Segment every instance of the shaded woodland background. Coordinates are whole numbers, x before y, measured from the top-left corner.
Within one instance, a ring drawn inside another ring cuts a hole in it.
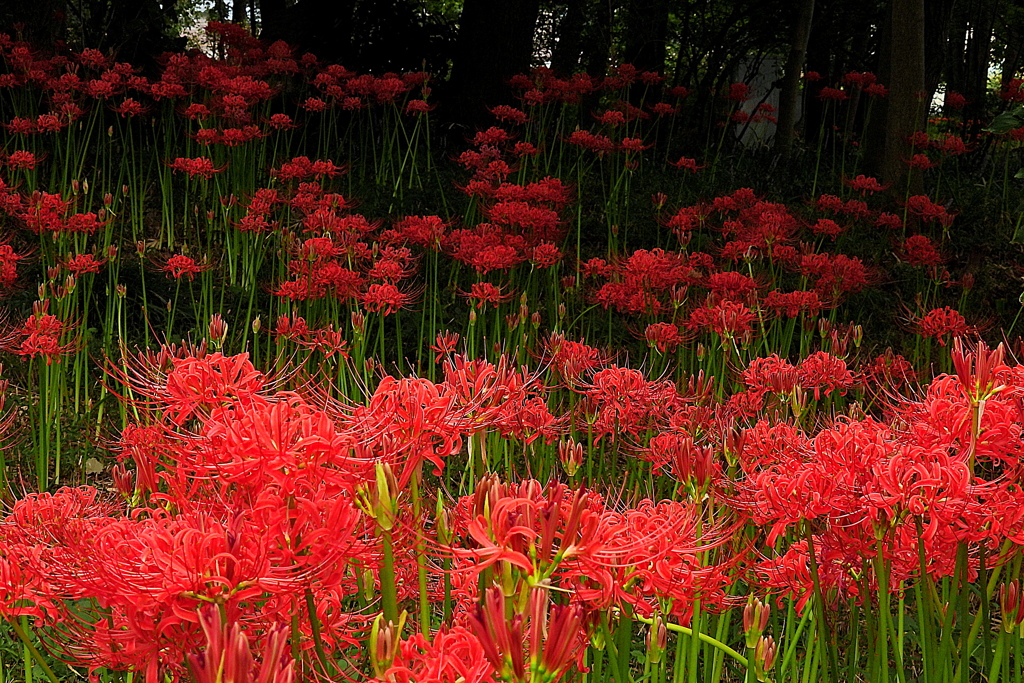
[[[891,90],[864,137],[866,170],[892,182],[908,172],[900,161],[909,154],[906,137],[923,126],[936,92],[954,91],[967,97],[966,117],[980,127],[1002,104],[990,94],[993,79],[1005,85],[1024,67],[1024,0],[504,0],[217,0],[213,2],[142,0],[3,0],[0,4],[0,27],[40,45],[96,48],[117,54],[119,59],[156,69],[161,53],[186,49],[189,27],[209,18],[243,23],[265,41],[283,40],[299,49],[360,72],[427,70],[435,75],[441,124],[469,130],[485,121],[486,107],[512,98],[506,79],[535,67],[548,67],[561,76],[582,71],[597,79],[621,62],[664,74],[670,84],[693,90],[690,106],[705,122],[714,120],[717,92],[741,73],[752,73],[763,59],[774,59],[784,65],[774,86],[779,89],[779,128],[773,144],[783,154],[801,137],[813,145],[824,105],[814,93],[852,71],[871,71]],[[822,80],[804,84],[800,75],[812,71],[821,74]]]

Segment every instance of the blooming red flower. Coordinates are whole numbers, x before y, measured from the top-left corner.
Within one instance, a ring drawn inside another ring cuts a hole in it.
[[[926,235],[915,235],[906,239],[901,246],[900,251],[903,259],[912,266],[931,267],[939,266],[945,261],[931,240]]]
[[[818,97],[823,100],[840,101],[848,100],[848,93],[843,90],[826,86],[821,89],[818,94]]]
[[[68,259],[64,265],[70,272],[77,276],[86,273],[98,273],[105,262],[104,260],[97,260],[93,254],[78,254]]]
[[[648,345],[656,347],[661,353],[673,353],[683,340],[678,327],[674,324],[661,322],[663,323],[653,323],[646,328],[644,335]]]
[[[68,334],[72,326],[53,315],[48,313],[48,300],[42,306],[34,305],[34,312],[27,320],[22,328],[21,332],[24,337],[16,351],[20,355],[32,358],[43,357],[48,366],[55,362],[59,363],[61,356],[66,355],[74,349],[77,341],[73,340],[61,344],[61,339]]]
[[[813,391],[815,400],[820,400],[821,396],[836,392],[842,395],[854,384],[854,377],[843,360],[825,352],[821,351],[810,355],[797,366],[798,381],[804,389]]]
[[[737,102],[743,102],[750,98],[751,94],[751,88],[747,83],[737,82],[730,85],[725,97],[729,100]]]
[[[918,153],[920,154],[915,154],[908,160],[904,160],[904,162],[908,167],[924,170],[932,168],[939,165],[938,162],[933,162],[926,154]]]
[[[812,316],[817,314],[825,305],[816,291],[803,291],[783,292],[776,290],[765,295],[762,303],[764,307],[788,318],[793,318],[802,313],[807,313]]]
[[[944,95],[944,105],[949,108],[957,110],[963,109],[967,103],[967,98],[958,92],[947,90]]]
[[[863,195],[883,191],[889,187],[882,185],[875,177],[868,177],[862,174],[858,174],[855,179],[844,179],[844,183]]]
[[[968,325],[964,316],[954,309],[947,307],[933,309],[920,318],[916,323],[916,327],[919,334],[924,337],[936,338],[943,347],[949,338],[965,336],[974,330],[973,326]]]
[[[129,118],[142,115],[148,112],[149,108],[132,98],[127,98],[112,109],[122,117]]]
[[[739,302],[728,300],[724,300],[715,306],[698,308],[693,311],[685,324],[689,329],[698,330],[710,330],[723,337],[740,337],[751,331],[752,325],[757,319],[757,315],[745,305]]]
[[[677,161],[671,164],[677,168],[690,170],[690,171],[695,173],[707,165],[698,165],[695,159],[684,157],[680,157]]]
[[[507,105],[499,105],[488,109],[494,116],[500,120],[521,125],[528,121],[528,115],[523,111]]]
[[[389,283],[375,283],[369,285],[366,291],[359,295],[360,302],[368,311],[381,312],[386,316],[393,313],[411,303],[413,298],[411,294],[401,291],[396,285]]]
[[[213,161],[207,157],[191,158],[183,158],[179,157],[167,165],[172,169],[177,172],[187,173],[190,177],[198,177],[209,180],[214,174],[222,172],[225,167],[218,168],[214,166]]]
[[[470,292],[458,292],[463,296],[473,301],[476,308],[482,308],[486,302],[495,307],[515,296],[514,290],[506,291],[499,287],[487,282],[481,282],[472,284]]]
[[[909,212],[920,217],[926,222],[935,221],[943,225],[947,225],[952,222],[953,216],[949,214],[943,206],[933,202],[925,195],[916,195],[908,198],[906,203],[906,207]]]
[[[195,275],[209,269],[209,266],[198,263],[190,257],[180,254],[170,256],[160,270],[166,273],[171,277],[178,279],[186,277],[190,280],[194,279]]]
[[[10,169],[27,170],[33,170],[38,162],[36,155],[31,152],[23,150],[16,150],[8,155],[4,162]]]

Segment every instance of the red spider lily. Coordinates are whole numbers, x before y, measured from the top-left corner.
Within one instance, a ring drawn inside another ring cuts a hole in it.
[[[268,639],[261,665],[257,665],[252,656],[249,640],[237,621],[229,626],[223,623],[220,610],[215,606],[200,611],[200,621],[206,640],[206,645],[203,652],[187,655],[187,661],[193,680],[198,683],[290,683],[294,678],[294,663],[287,651],[288,633],[285,628],[278,628]]]
[[[673,353],[683,340],[678,327],[670,323],[653,323],[647,327],[644,333],[644,337],[649,345],[655,347],[662,353]]]
[[[650,382],[637,370],[613,366],[595,372],[590,383],[580,383],[578,389],[583,392],[587,400],[583,407],[593,417],[589,418],[593,423],[593,431],[598,439],[608,435],[637,434],[644,430],[657,427],[667,422],[668,417],[682,401],[673,382]]]
[[[647,106],[651,112],[658,117],[673,116],[677,114],[681,111],[680,107],[675,106],[667,102],[658,102]]]
[[[741,301],[746,299],[757,290],[757,282],[751,277],[735,271],[725,271],[718,273],[714,273],[708,276],[703,283],[715,296],[715,300],[719,301],[728,299]]]
[[[825,352],[816,352],[805,359],[797,366],[797,370],[800,386],[808,390],[813,391],[815,400],[820,400],[822,394],[829,394],[836,393],[843,395],[854,382],[854,376],[848,369],[844,361]]]
[[[430,348],[435,354],[435,363],[440,363],[442,359],[450,356],[456,352],[457,346],[460,338],[458,334],[446,331],[444,332],[439,332],[434,342]]]
[[[8,167],[13,170],[34,170],[39,160],[34,153],[24,150],[17,150],[7,155],[3,162]]]
[[[794,318],[803,313],[815,315],[828,306],[815,291],[805,291],[783,292],[776,290],[766,294],[762,302],[763,307],[773,311],[779,315],[784,315],[789,318]]]
[[[609,138],[602,135],[591,133],[589,131],[577,130],[570,134],[566,140],[567,143],[573,145],[598,153],[600,155],[614,151],[616,147],[615,143]]]
[[[97,260],[93,254],[79,254],[71,257],[63,263],[64,267],[74,275],[79,276],[85,273],[98,273],[106,261],[101,259]]]
[[[891,230],[901,230],[904,226],[903,219],[899,216],[895,214],[885,212],[881,212],[875,219],[875,225],[884,228]]]
[[[778,394],[789,394],[797,384],[799,377],[797,368],[785,360],[774,354],[770,356],[752,360],[747,369],[743,371],[742,378],[745,385],[752,391],[761,393],[772,392]]]
[[[303,180],[311,178],[334,177],[345,172],[345,167],[336,165],[330,160],[311,160],[307,157],[294,157],[291,161],[283,163],[280,168],[271,170],[270,175],[283,181],[296,180]]]
[[[997,93],[1000,98],[1009,103],[1015,103],[1024,102],[1024,79],[1018,78],[1011,78],[1009,82]]]
[[[638,138],[623,138],[620,142],[619,149],[627,153],[639,153],[651,147],[653,145],[644,145],[642,139]]]
[[[943,347],[951,337],[960,337],[971,333],[974,328],[966,323],[966,319],[957,311],[949,307],[933,309],[921,317],[916,323],[916,329],[921,336],[936,338]]]
[[[211,178],[216,174],[222,172],[227,166],[215,167],[211,159],[206,157],[192,158],[182,158],[180,157],[167,164],[173,171],[186,173],[191,177],[198,177],[207,180]]]
[[[49,313],[49,300],[33,304],[33,313],[24,324],[21,334],[24,338],[13,352],[31,358],[43,357],[48,366],[54,362],[60,363],[60,357],[70,353],[77,347],[78,339],[72,339],[62,344],[61,340],[70,334],[74,326]]]
[[[501,288],[486,282],[472,284],[469,292],[460,291],[459,294],[473,301],[475,308],[479,309],[488,303],[493,307],[497,307],[502,303],[512,299],[515,295],[514,290],[506,292]]]
[[[270,116],[267,122],[270,127],[275,130],[287,130],[296,128],[298,126],[288,114],[278,113]]]
[[[748,84],[738,82],[730,85],[728,90],[725,94],[726,99],[737,102],[743,102],[751,97],[751,88]]]
[[[848,93],[844,90],[828,87],[827,86],[820,89],[818,95],[819,99],[834,101],[844,101],[848,99]]]
[[[489,109],[490,113],[500,120],[520,125],[524,124],[529,120],[527,114],[523,111],[507,105],[499,105]]]
[[[127,98],[111,109],[124,118],[130,118],[147,114],[151,109],[132,98]]]
[[[886,185],[882,185],[875,177],[868,177],[862,174],[858,174],[854,179],[844,179],[844,183],[862,195],[871,194],[883,191],[889,187]]]
[[[706,446],[697,446],[690,435],[671,432],[664,432],[651,438],[643,458],[652,462],[653,470],[658,471],[666,465],[671,465],[676,480],[682,483],[693,482],[698,489],[705,487],[716,475],[718,469],[714,461],[714,454],[711,448]]]
[[[567,340],[564,335],[552,334],[544,343],[544,353],[543,357],[558,374],[565,380],[574,381],[586,373],[595,370],[610,361],[609,357],[597,349],[582,342]]]
[[[415,294],[401,291],[396,285],[388,283],[375,283],[369,285],[365,291],[359,295],[359,301],[368,311],[381,312],[386,316],[391,314],[408,305],[413,301]]]
[[[745,305],[739,302],[725,300],[712,307],[704,307],[695,309],[685,323],[686,327],[692,330],[710,330],[722,337],[734,338],[743,336],[752,330],[752,323],[757,320],[757,315]]]
[[[861,367],[859,375],[859,382],[865,385],[876,385],[880,388],[890,388],[897,391],[905,384],[916,381],[917,374],[912,364],[901,355],[894,354],[891,349],[887,349],[886,353],[878,356],[869,364]]]
[[[614,127],[620,125],[625,124],[626,120],[625,115],[622,111],[613,110],[609,110],[598,114],[594,114],[595,118],[603,125]]]
[[[965,96],[955,91],[947,90],[944,95],[944,105],[949,108],[957,110],[961,110],[967,105],[968,101]]]
[[[9,292],[17,280],[17,263],[26,256],[19,254],[8,244],[0,244],[0,287],[2,292]]]
[[[195,275],[210,269],[211,265],[199,263],[190,257],[180,254],[169,256],[164,264],[159,270],[166,273],[170,278],[179,279],[186,277],[190,280],[194,279]]]
[[[945,260],[933,243],[926,235],[915,235],[908,238],[901,244],[898,252],[903,260],[912,266],[929,267],[941,266]]]
[[[524,683],[537,680],[557,682],[568,672],[574,663],[578,665],[588,642],[581,606],[551,605],[549,593],[541,588],[534,588],[529,593],[525,613],[515,615],[509,620],[506,616],[505,599],[499,586],[488,588],[483,605],[470,618],[470,623],[490,664],[504,680]]]
[[[705,165],[698,165],[695,159],[684,157],[680,157],[677,161],[670,164],[679,169],[685,169],[695,173],[707,166]]]
[[[889,93],[889,89],[882,84],[872,83],[864,88],[864,93],[871,97],[877,97],[882,98],[887,97]]]
[[[563,259],[563,253],[554,243],[544,242],[534,247],[530,253],[530,261],[538,268],[549,268],[558,264]]]
[[[463,626],[455,626],[432,635],[429,640],[424,634],[418,633],[402,641],[390,666],[379,680],[400,683],[417,683],[423,681],[435,681],[439,683],[492,683],[496,672],[487,655],[484,647],[473,632]]]
[[[914,155],[909,159],[903,161],[908,167],[918,169],[925,170],[936,167],[940,164],[931,160],[926,154],[920,153]]]

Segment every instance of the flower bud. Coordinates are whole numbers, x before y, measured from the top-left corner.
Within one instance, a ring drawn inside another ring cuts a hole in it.
[[[558,456],[563,468],[569,477],[574,477],[579,469],[583,462],[583,444],[577,443],[574,439],[570,438],[560,442],[558,448]]]
[[[222,345],[226,338],[228,330],[228,326],[219,313],[215,313],[211,317],[208,327],[208,338],[218,346]]]
[[[654,616],[654,623],[650,628],[645,638],[648,654],[648,660],[653,664],[657,664],[662,660],[667,644],[667,628],[662,617],[659,615]]]
[[[777,652],[775,643],[771,636],[762,636],[758,641],[754,649],[755,671],[758,681],[765,682],[769,681],[768,672],[773,668]]]
[[[743,622],[746,646],[748,648],[753,648],[757,645],[759,640],[767,627],[770,614],[770,605],[763,603],[758,599],[751,595],[743,611]]]

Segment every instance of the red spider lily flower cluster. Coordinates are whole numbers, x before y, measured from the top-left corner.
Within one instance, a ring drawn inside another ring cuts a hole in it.
[[[24,257],[24,255],[17,253],[10,244],[0,243],[0,295],[7,294],[11,292],[18,279],[17,265]]]
[[[20,331],[20,342],[17,338],[8,340],[8,350],[29,358],[42,358],[47,365],[60,362],[61,357],[70,353],[77,347],[77,339],[68,339],[75,326],[49,313],[49,300],[33,303],[33,313],[26,321]]]
[[[170,277],[177,279],[186,278],[193,281],[196,275],[210,269],[211,265],[201,263],[190,257],[182,254],[176,254],[167,258],[165,262],[161,265],[159,269]]]
[[[949,307],[942,307],[929,311],[917,320],[915,327],[923,337],[936,338],[940,345],[945,345],[951,338],[965,336],[971,333],[974,329],[958,311]]]
[[[212,160],[207,157],[191,158],[178,158],[167,164],[173,171],[184,173],[193,178],[197,177],[207,180],[211,178],[216,174],[222,172],[225,168],[224,166],[217,168],[214,164]]]

